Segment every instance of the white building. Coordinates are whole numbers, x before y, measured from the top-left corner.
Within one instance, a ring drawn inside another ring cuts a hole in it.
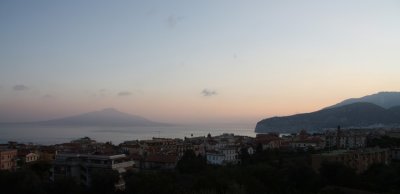
[[[28,163],[37,161],[39,159],[39,155],[35,153],[30,153],[26,155],[25,158],[25,162]]]
[[[227,147],[220,149],[216,150],[208,151],[206,153],[207,162],[210,164],[217,165],[236,164],[237,164],[239,160],[238,157],[238,152],[236,148],[234,147]]]
[[[222,165],[224,164],[224,160],[225,156],[223,153],[216,151],[209,151],[207,152],[206,153],[207,162],[208,164],[217,165]]]

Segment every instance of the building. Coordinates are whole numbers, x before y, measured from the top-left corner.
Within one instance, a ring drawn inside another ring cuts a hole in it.
[[[400,161],[400,148],[392,148],[391,151],[391,156],[392,160],[399,161]]]
[[[339,126],[336,131],[326,131],[324,136],[325,138],[325,148],[330,149],[350,149],[365,148],[366,146],[367,135],[365,133],[355,130],[341,130]]]
[[[239,161],[237,148],[233,147],[227,147],[216,150],[210,150],[206,152],[206,155],[207,163],[214,165],[220,165],[233,164],[237,164]]]
[[[42,146],[39,150],[39,159],[43,161],[51,161],[55,160],[55,157],[57,153],[57,151],[54,147],[50,146]]]
[[[39,160],[39,155],[35,153],[33,153],[31,152],[24,156],[24,159],[25,163],[29,163],[34,162],[38,160]]]
[[[143,166],[144,162],[143,162],[144,160],[144,156],[137,154],[131,154],[128,156],[134,163],[134,170],[144,169],[142,168],[144,168],[144,164]]]
[[[90,186],[91,180],[91,172],[98,170],[113,170],[117,171],[120,175],[120,181],[115,185],[116,189],[120,189],[121,190],[125,189],[125,183],[122,176],[126,171],[134,166],[134,162],[123,154],[115,155],[91,155],[69,154],[57,154],[53,164],[52,173],[52,179],[55,180],[61,177],[69,176],[74,177],[81,183],[86,186]]]
[[[224,160],[225,156],[223,153],[217,151],[211,150],[212,151],[208,151],[206,154],[207,163],[213,165],[222,165],[224,164]]]
[[[126,153],[130,155],[139,154],[139,155],[143,155],[143,150],[140,145],[139,143],[134,143],[136,144],[121,144],[120,146],[122,150]]]
[[[318,144],[319,143],[314,141],[308,140],[297,140],[295,141],[289,143],[289,144],[291,148],[296,149],[307,150],[311,148],[313,149],[317,148]]]
[[[270,134],[257,134],[255,141],[256,145],[260,145],[262,148],[262,150],[273,149],[277,149],[281,148],[282,143],[282,139],[280,138],[278,134],[272,133],[268,133]]]
[[[34,162],[40,159],[38,158],[40,157],[36,150],[26,149],[19,149],[18,152],[17,157],[19,162],[18,163],[19,166],[25,164]]]
[[[192,142],[185,142],[177,144],[177,153],[179,157],[182,157],[186,151],[191,150],[193,150],[196,155],[196,156],[200,155],[204,156],[205,155],[205,151],[206,147],[204,143]]]
[[[15,170],[17,165],[16,163],[17,155],[17,150],[15,149],[0,149],[0,170]]]
[[[357,174],[363,172],[369,168],[373,164],[388,164],[390,161],[390,154],[389,149],[371,148],[366,149],[350,150],[336,150],[320,154],[312,154],[312,166],[314,170],[318,172],[321,166],[322,162],[326,161],[327,162],[336,162],[341,163],[356,170]]]
[[[320,138],[316,137],[308,137],[307,139],[303,139],[295,140],[289,143],[289,146],[294,149],[298,149],[305,150],[313,149],[318,150],[323,149],[324,145],[323,141]]]
[[[144,158],[143,163],[141,166],[141,168],[149,170],[171,170],[175,169],[176,166],[178,161],[178,157],[175,155],[155,154],[154,155],[150,155]]]

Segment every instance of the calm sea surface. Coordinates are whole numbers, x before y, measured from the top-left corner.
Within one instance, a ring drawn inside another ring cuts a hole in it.
[[[32,126],[26,126],[0,125],[0,143],[5,143],[9,141],[15,141],[24,143],[45,144],[52,144],[68,142],[71,140],[87,136],[100,142],[111,141],[115,144],[118,144],[124,141],[133,140],[139,140],[150,139],[153,137],[176,138],[181,138],[193,136],[205,136],[209,133],[213,136],[219,135],[225,133],[233,133],[236,135],[244,135],[254,137],[256,134],[253,129],[227,128],[205,128],[181,126],[176,127],[78,127]]]

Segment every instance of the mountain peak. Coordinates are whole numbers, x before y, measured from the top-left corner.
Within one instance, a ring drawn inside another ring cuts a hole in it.
[[[392,107],[399,106],[400,104],[400,92],[391,91],[384,91],[358,98],[350,98],[332,106],[326,108],[333,108],[351,104],[355,103],[362,102],[372,103],[387,109]]]
[[[105,108],[99,111],[100,112],[120,112],[120,111],[114,108],[110,107],[111,108]]]
[[[351,98],[343,101],[337,104],[315,112],[294,115],[283,117],[274,117],[262,120],[257,123],[256,132],[265,132],[278,131],[295,132],[302,129],[315,130],[319,130],[327,128],[333,128],[338,125],[346,127],[360,127],[360,128],[373,126],[396,127],[400,127],[400,92],[389,92],[385,91],[358,98]]]
[[[167,124],[155,122],[149,120],[140,116],[128,114],[128,113],[121,112],[114,108],[107,108],[97,111],[90,112],[70,117],[53,120],[42,122],[42,124],[63,125],[86,126],[162,126]]]

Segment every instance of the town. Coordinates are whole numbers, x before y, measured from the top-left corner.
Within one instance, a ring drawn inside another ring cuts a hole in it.
[[[153,138],[149,140],[131,140],[115,145],[110,142],[98,142],[88,137],[84,137],[70,142],[47,146],[14,142],[0,145],[0,153],[1,157],[0,164],[1,171],[17,172],[22,169],[26,169],[42,167],[42,178],[50,183],[69,178],[84,188],[90,188],[97,177],[96,172],[108,172],[114,173],[115,178],[112,182],[111,192],[123,192],[130,189],[126,179],[127,175],[138,173],[146,174],[150,173],[195,172],[203,169],[207,166],[215,169],[227,167],[248,165],[263,162],[266,157],[284,153],[291,159],[291,156],[302,157],[315,174],[319,174],[323,165],[327,163],[339,164],[355,171],[355,175],[364,173],[374,166],[397,164],[400,160],[400,130],[396,129],[385,130],[381,129],[341,129],[339,125],[338,129],[327,130],[323,133],[308,133],[305,129],[295,134],[283,134],[273,133],[259,134],[255,137],[239,136],[232,134],[224,134],[216,136],[187,137],[183,139],[163,138]],[[280,155],[279,160],[286,159]]]

